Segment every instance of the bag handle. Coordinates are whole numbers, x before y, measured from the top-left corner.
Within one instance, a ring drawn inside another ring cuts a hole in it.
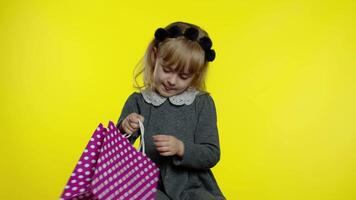
[[[144,134],[144,127],[143,123],[139,120],[138,120],[141,132],[140,142],[139,149],[140,151],[142,148],[142,153],[145,154],[145,149]]]
[[[139,150],[140,152],[141,150],[144,155],[145,155],[145,150],[144,135],[144,127],[143,123],[139,120],[138,120],[141,133],[140,138]],[[124,136],[126,138],[128,138],[132,136],[132,134],[125,133]]]

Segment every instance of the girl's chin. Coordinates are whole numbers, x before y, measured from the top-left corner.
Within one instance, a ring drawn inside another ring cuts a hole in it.
[[[160,89],[158,91],[161,96],[165,97],[169,97],[175,95],[169,92],[164,91],[166,90]]]
[[[167,91],[163,85],[160,85],[162,86],[155,90],[162,96],[165,97],[170,97],[176,95],[176,91],[168,90]]]

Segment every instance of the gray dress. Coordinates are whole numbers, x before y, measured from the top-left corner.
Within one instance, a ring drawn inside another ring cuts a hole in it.
[[[225,199],[219,188],[210,168],[216,165],[220,158],[220,150],[215,106],[212,98],[209,94],[201,92],[189,90],[181,94],[168,98],[163,97],[151,90],[147,89],[139,93],[135,92],[129,96],[123,108],[117,124],[117,128],[124,118],[128,115],[134,112],[142,115],[145,119],[143,123],[145,128],[145,150],[147,155],[157,164],[160,169],[160,177],[156,199],[189,200],[211,200]],[[175,156],[160,156],[156,150],[151,137],[158,134],[173,135],[184,143],[184,154],[182,158]],[[133,143],[140,133],[139,131],[130,137],[130,142]]]

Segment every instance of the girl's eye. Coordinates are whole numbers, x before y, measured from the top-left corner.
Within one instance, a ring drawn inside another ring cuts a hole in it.
[[[186,75],[180,75],[180,78],[184,80],[188,79],[190,76]]]
[[[166,68],[163,68],[163,71],[167,73],[172,72]]]

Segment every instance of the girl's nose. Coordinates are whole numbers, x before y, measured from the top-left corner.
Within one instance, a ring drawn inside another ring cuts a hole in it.
[[[177,75],[173,75],[169,77],[168,82],[169,86],[175,86],[177,77],[175,76]]]

